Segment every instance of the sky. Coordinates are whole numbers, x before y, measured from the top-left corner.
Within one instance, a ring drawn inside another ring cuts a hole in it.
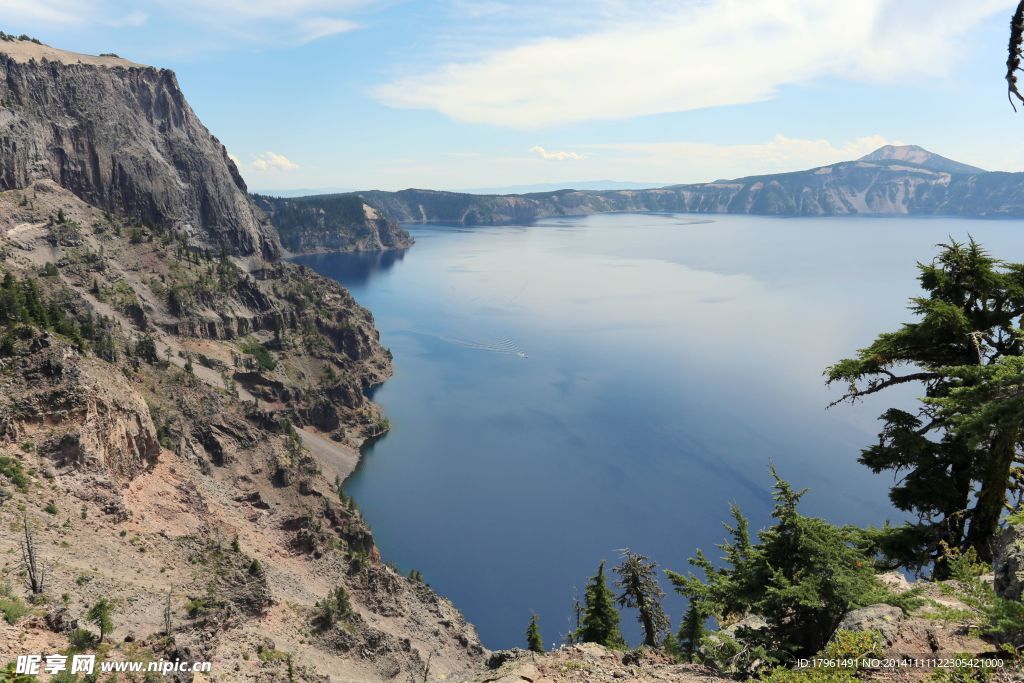
[[[251,190],[471,188],[609,181],[662,185],[803,169],[861,156],[884,144],[917,144],[942,155],[991,170],[1024,171],[1024,111],[1015,114],[1007,99],[1003,70],[1013,0],[525,0],[91,0],[0,0],[0,30],[31,35],[53,46],[86,53],[113,52],[137,62],[173,69],[193,109],[233,155]]]

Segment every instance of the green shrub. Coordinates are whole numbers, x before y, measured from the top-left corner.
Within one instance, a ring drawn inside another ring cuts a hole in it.
[[[189,600],[186,606],[186,610],[190,618],[196,618],[207,612],[209,608],[207,602],[204,598],[196,598]]]
[[[245,353],[254,357],[261,369],[268,371],[274,370],[276,366],[276,362],[268,349],[262,344],[258,342],[247,342],[241,346],[241,350]]]
[[[725,525],[732,539],[721,545],[726,566],[716,566],[700,550],[690,562],[704,573],[704,578],[667,572],[677,591],[694,602],[701,613],[713,616],[720,622],[750,614],[764,615],[768,626],[758,631],[755,642],[738,634],[746,647],[764,646],[769,659],[785,662],[821,651],[846,613],[859,607],[879,603],[891,603],[904,609],[921,600],[915,595],[897,596],[879,581],[874,572],[873,558],[864,550],[865,539],[862,530],[851,527],[838,527],[822,519],[804,516],[796,510],[804,491],[796,491],[772,469],[776,524],[758,532],[758,543],[751,542],[748,522],[736,506],[732,509],[735,526]]]
[[[353,614],[347,591],[339,585],[325,598],[317,603],[318,612],[314,620],[320,629],[330,629],[336,622],[349,620]]]
[[[12,457],[8,456],[0,456],[0,474],[6,477],[14,486],[20,490],[26,490],[28,483],[28,478],[23,469],[20,462]]]
[[[69,632],[67,636],[72,651],[78,652],[87,650],[95,646],[96,642],[96,636],[91,632],[82,628],[76,628]]]
[[[0,597],[0,611],[3,615],[4,620],[9,624],[13,624],[30,611],[28,607],[22,600],[16,596],[9,595]]]
[[[866,658],[881,657],[885,648],[885,642],[878,630],[857,631],[837,630],[830,641],[818,656],[822,658],[832,660],[860,660]]]
[[[783,667],[777,667],[759,679],[766,683],[854,683],[858,681],[853,671],[849,669],[813,668],[796,670]]]

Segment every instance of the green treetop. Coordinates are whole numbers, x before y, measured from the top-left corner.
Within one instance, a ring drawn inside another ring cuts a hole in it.
[[[705,575],[703,579],[691,574],[685,576],[671,571],[666,572],[678,592],[690,599],[693,621],[703,621],[701,615],[714,616],[719,623],[733,621],[751,613],[762,615],[769,624],[758,644],[779,658],[812,655],[821,649],[846,613],[855,608],[871,604],[896,601],[896,597],[876,579],[871,558],[863,549],[865,532],[852,527],[837,527],[824,520],[801,515],[796,508],[805,491],[796,491],[772,469],[775,505],[773,516],[775,524],[759,532],[756,545],[749,537],[748,523],[737,507],[733,506],[734,526],[725,525],[732,539],[722,544],[724,567],[717,567],[700,551],[689,561]],[[695,649],[700,630],[693,625],[690,647]]]
[[[591,578],[585,590],[585,603],[581,625],[578,636],[579,642],[592,642],[612,648],[625,648],[626,644],[619,628],[620,616],[614,604],[615,598],[605,579],[605,562],[601,561],[596,575]]]
[[[694,661],[694,657],[698,651],[702,639],[706,634],[705,620],[706,616],[700,612],[695,601],[691,601],[683,617],[676,639],[679,657],[687,661]]]
[[[893,407],[883,413],[878,443],[863,450],[860,461],[877,473],[888,470],[899,475],[890,495],[896,508],[915,514],[918,521],[877,535],[880,550],[898,565],[920,568],[934,563],[937,577],[947,574],[940,551],[944,543],[956,550],[974,549],[980,559],[991,561],[991,543],[1015,476],[1014,461],[1021,454],[1023,412],[1012,413],[1012,404],[1002,401],[998,410],[988,401],[996,399],[985,387],[993,376],[1015,364],[1024,351],[1020,327],[1024,309],[1024,265],[997,261],[972,239],[966,245],[953,241],[940,247],[939,255],[929,264],[918,264],[918,279],[925,294],[911,299],[910,309],[918,319],[882,335],[852,358],[841,360],[825,370],[826,382],[845,385],[846,391],[835,403],[857,400],[899,385],[914,384],[925,394],[913,412]]]
[[[100,599],[91,607],[87,613],[87,619],[99,628],[99,642],[103,642],[105,636],[113,630],[114,626],[111,616],[113,605],[111,601],[104,597]]]
[[[539,628],[537,614],[532,614],[526,634],[527,646],[530,651],[538,653],[544,653],[543,640]]]

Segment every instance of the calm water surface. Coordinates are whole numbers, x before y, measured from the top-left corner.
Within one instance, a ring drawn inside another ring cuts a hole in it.
[[[1022,222],[942,219],[785,219],[727,216],[708,221],[680,215],[606,215],[496,228],[412,227],[417,244],[405,253],[311,256],[298,260],[345,284],[374,315],[384,342],[394,353],[395,376],[374,394],[390,418],[392,431],[368,450],[358,471],[346,485],[369,520],[383,555],[405,571],[417,567],[433,587],[459,605],[491,649],[523,644],[531,609],[538,613],[546,642],[556,641],[569,630],[573,599],[602,558],[612,563],[626,546],[680,572],[698,546],[715,558],[731,502],[738,503],[756,527],[767,523],[771,507],[769,461],[797,486],[810,488],[804,510],[839,523],[876,524],[899,517],[886,502],[890,477],[873,475],[856,462],[858,451],[875,437],[877,415],[894,401],[911,401],[912,389],[855,407],[824,408],[837,394],[821,382],[825,366],[867,344],[875,334],[908,319],[905,300],[917,291],[914,263],[932,258],[937,242],[972,234],[1001,258],[1024,261]],[[631,643],[640,640],[634,613],[626,610],[622,624]],[[676,625],[684,602],[672,594],[666,604]]]

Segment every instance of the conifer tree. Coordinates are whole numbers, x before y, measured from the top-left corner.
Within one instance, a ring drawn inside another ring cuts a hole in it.
[[[846,391],[835,403],[851,401],[904,384],[920,384],[925,396],[914,411],[892,408],[883,413],[878,443],[863,450],[860,461],[877,473],[888,470],[899,474],[889,496],[896,507],[917,516],[917,522],[877,534],[878,547],[896,563],[919,569],[933,563],[936,576],[943,578],[946,571],[940,551],[944,544],[957,551],[972,548],[983,561],[990,561],[992,542],[1014,476],[1014,460],[1020,458],[1024,429],[1024,418],[983,410],[979,392],[971,397],[972,406],[958,406],[952,399],[959,390],[985,386],[987,374],[1004,362],[1024,355],[1024,342],[1020,334],[1024,313],[1024,265],[996,261],[973,238],[966,245],[954,241],[940,246],[939,254],[930,264],[918,264],[920,283],[925,295],[911,299],[911,309],[919,320],[902,325],[897,331],[880,334],[871,345],[825,369],[826,382],[844,384]],[[969,430],[959,423],[965,413],[974,413]]]
[[[661,600],[666,595],[657,582],[656,569],[657,565],[644,556],[633,553],[628,548],[622,551],[623,561],[614,568],[619,577],[615,585],[621,591],[617,598],[618,605],[638,610],[638,617],[644,632],[644,645],[657,648],[662,634],[668,630],[670,623],[661,606]]]
[[[591,578],[585,590],[585,603],[583,617],[578,636],[578,642],[592,642],[612,648],[625,648],[626,644],[619,628],[620,616],[614,604],[614,596],[605,579],[605,562],[601,561],[596,575]]]
[[[705,622],[706,618],[700,611],[695,602],[691,601],[683,617],[676,640],[681,658],[687,661],[694,662],[694,657],[698,650],[702,639],[706,634]]]
[[[88,620],[99,628],[99,642],[102,643],[106,635],[113,630],[114,627],[111,616],[113,605],[110,600],[104,597],[99,599],[89,610],[87,614]]]
[[[696,612],[714,617],[720,624],[752,613],[764,616],[769,626],[757,635],[766,650],[778,657],[808,656],[820,651],[845,615],[853,609],[871,604],[886,603],[909,607],[908,600],[895,595],[879,581],[875,574],[871,556],[864,550],[865,531],[852,527],[838,527],[822,519],[804,516],[796,508],[805,491],[796,491],[772,469],[775,506],[772,515],[776,523],[758,533],[759,543],[751,543],[746,520],[734,505],[735,526],[725,525],[732,539],[719,546],[723,553],[723,567],[713,563],[699,550],[690,563],[702,571],[705,578],[665,571],[677,591],[689,599]]]
[[[540,633],[537,615],[533,613],[530,620],[526,635],[528,649],[533,652],[538,653],[544,653],[543,641]]]

